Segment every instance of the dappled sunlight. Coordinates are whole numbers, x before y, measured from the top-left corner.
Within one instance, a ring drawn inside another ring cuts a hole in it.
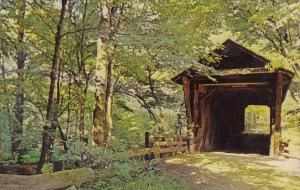
[[[263,161],[259,161],[262,163],[271,166],[276,167],[281,170],[300,176],[300,161],[295,159],[284,159],[286,158],[279,160]]]
[[[226,178],[229,182],[245,184],[250,185],[250,189],[254,188],[265,189],[300,189],[300,171],[298,174],[289,172],[286,167],[286,170],[280,170],[276,163],[285,163],[284,161],[280,161],[274,158],[266,157],[255,155],[247,155],[235,154],[221,153],[217,153],[187,154],[168,159],[166,162],[170,164],[182,164],[187,166],[191,168],[196,168],[200,176],[206,172],[206,176],[212,177],[216,179],[221,177],[222,178]],[[288,165],[291,167],[293,165]],[[293,162],[289,163],[292,164]]]
[[[252,157],[259,158],[266,158],[265,156],[258,154],[250,154],[234,153],[218,152],[214,152],[212,153],[206,153],[209,154],[220,155],[220,156],[224,155],[222,156],[228,156],[228,155],[232,157],[233,156],[239,157],[254,158]]]

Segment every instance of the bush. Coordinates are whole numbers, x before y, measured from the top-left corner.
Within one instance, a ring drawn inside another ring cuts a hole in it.
[[[154,169],[156,167],[143,167],[140,161],[136,160],[124,160],[117,162],[113,163],[110,167],[105,170],[99,171],[97,179],[95,182],[83,185],[80,189],[107,190],[166,190],[183,190],[188,188],[186,183],[177,179],[166,176],[160,172]]]

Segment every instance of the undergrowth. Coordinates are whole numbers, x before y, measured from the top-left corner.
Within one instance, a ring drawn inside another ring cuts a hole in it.
[[[145,165],[145,163],[138,160],[125,160],[116,162],[109,167],[103,170],[96,170],[96,179],[95,181],[84,184],[79,188],[82,190],[183,190],[188,189],[187,184],[183,181],[165,175],[164,172],[157,170],[155,166],[151,163]]]

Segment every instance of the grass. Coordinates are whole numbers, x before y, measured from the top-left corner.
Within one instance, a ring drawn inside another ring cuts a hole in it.
[[[188,184],[183,180],[168,176],[164,175],[157,174],[155,175],[151,173],[144,173],[133,178],[125,180],[121,180],[115,177],[113,177],[109,179],[99,179],[93,183],[89,184],[86,184],[79,189],[86,190],[88,190],[86,189],[93,190],[145,190],[188,190]]]
[[[141,177],[140,177],[135,180],[131,182],[127,183],[125,187],[119,189],[134,190],[183,190],[188,189],[187,183],[183,181],[178,179],[162,175],[156,175],[158,176],[150,175],[146,175]]]

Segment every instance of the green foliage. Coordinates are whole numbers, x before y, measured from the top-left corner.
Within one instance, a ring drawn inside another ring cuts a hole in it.
[[[27,151],[25,155],[22,156],[22,161],[24,164],[29,163],[37,163],[39,159],[40,155],[40,151],[39,149],[35,149],[33,150]]]
[[[82,188],[85,189],[121,190],[134,189],[145,190],[176,189],[174,190],[184,189],[188,189],[187,184],[180,180],[165,176],[161,173],[152,169],[143,168],[140,162],[132,161],[128,161],[124,162],[120,162],[114,163],[111,167],[107,172],[107,176],[103,176],[100,172],[98,179],[95,183],[83,186]]]
[[[243,39],[251,44],[257,44],[257,40],[262,46],[264,51],[276,52],[288,60],[284,66],[291,69],[297,69],[293,66],[299,62],[299,55],[296,53],[299,48],[298,38],[299,39],[298,33],[299,27],[299,15],[300,5],[299,1],[295,0],[283,1],[285,0],[273,1],[254,1],[244,0],[234,1],[228,0],[224,8],[229,11],[225,12],[226,16],[226,23],[235,34],[237,34],[240,39]]]
[[[13,116],[12,116],[3,109],[4,110],[0,110],[0,114],[1,118],[0,123],[0,144],[0,159],[2,160],[6,160],[10,158],[11,158],[12,155],[10,151],[11,149],[11,125],[10,123],[15,120],[13,120]]]
[[[245,132],[260,133],[270,134],[270,108],[267,106],[261,106],[249,105],[245,110]]]
[[[52,173],[53,171],[53,169],[52,164],[45,164],[42,169],[41,171],[43,174],[48,173]]]
[[[112,180],[109,187],[105,187],[105,184],[103,187],[103,183],[98,189],[96,185],[96,188],[94,189],[121,190],[133,189],[146,190],[181,190],[188,189],[188,188],[187,184],[183,182],[166,176],[162,176],[153,174],[149,174],[144,173],[139,176],[128,181],[124,181],[121,184],[119,180]]]
[[[129,183],[124,187],[126,188],[119,188],[122,189],[131,189],[150,190],[185,190],[189,189],[187,183],[183,181],[177,180],[179,179],[174,179],[170,177],[164,176],[151,175],[147,174],[149,175],[142,176],[137,179],[133,182]]]
[[[298,102],[293,98],[291,96],[291,92],[289,95],[288,93],[285,102],[283,103],[282,110],[282,125],[284,129],[293,128],[297,129],[295,130],[300,130],[300,106]]]
[[[139,147],[143,147],[144,139],[144,134],[145,132],[150,130],[149,123],[151,122],[149,117],[147,113],[145,111],[141,111],[127,112],[122,109],[117,109],[116,112],[117,117],[115,120],[115,126],[112,132],[113,134],[113,143],[116,147],[118,151],[122,151],[130,149]]]

